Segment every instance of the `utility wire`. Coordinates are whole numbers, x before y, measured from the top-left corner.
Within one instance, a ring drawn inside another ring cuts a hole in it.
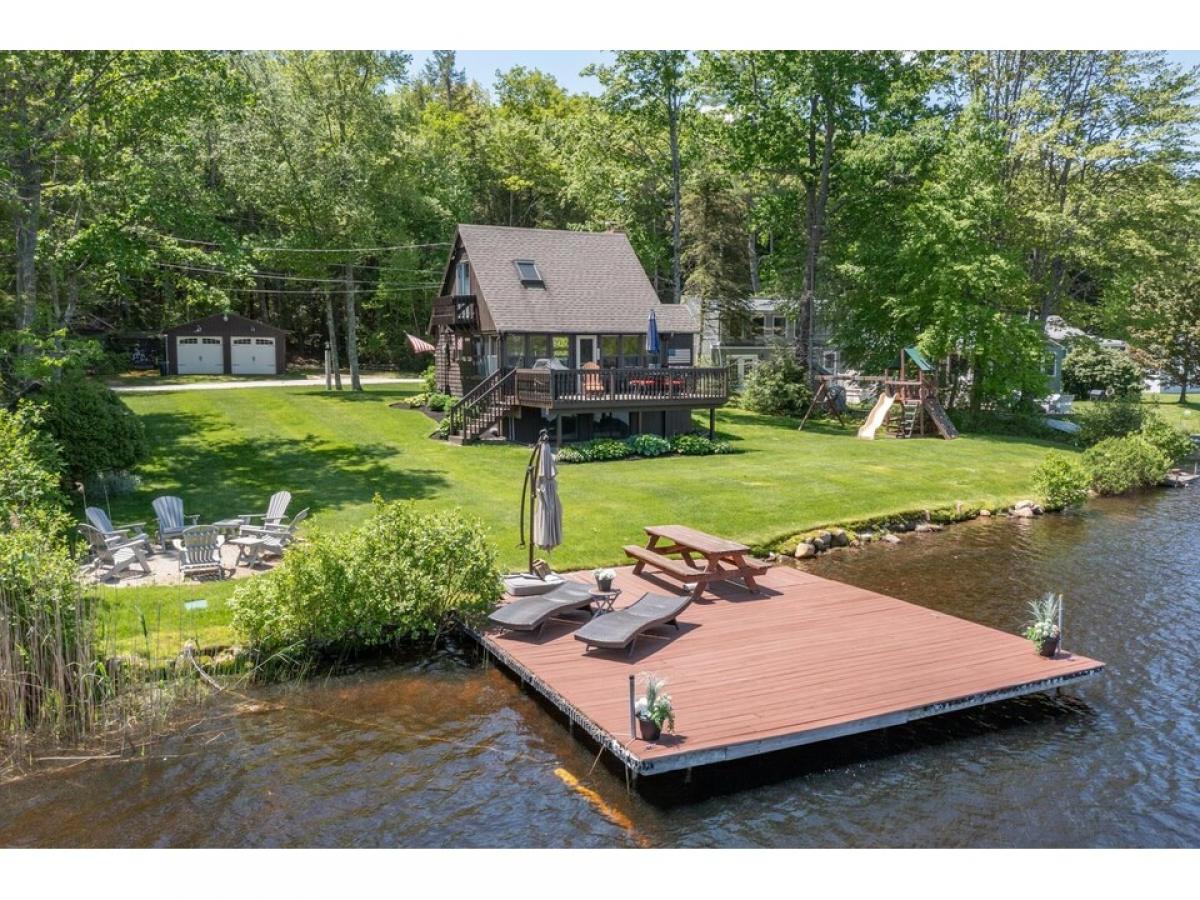
[[[408,249],[421,249],[452,246],[450,242],[435,242],[373,247],[325,248],[259,247],[237,247],[236,249],[252,252],[326,253],[377,252]],[[153,235],[180,243],[221,248],[227,246],[216,242],[183,238],[143,228],[141,230]]]
[[[259,278],[283,281],[297,281],[309,283],[321,283],[346,285],[347,279],[343,278],[327,278],[276,274],[258,271],[252,272],[235,272],[224,269],[200,266],[158,262],[152,264],[158,267],[188,272],[222,275],[234,278]],[[378,282],[354,279],[348,282],[355,285],[366,285],[375,286]]]

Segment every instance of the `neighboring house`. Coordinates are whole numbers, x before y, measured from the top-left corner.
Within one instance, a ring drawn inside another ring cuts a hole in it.
[[[755,297],[750,299],[750,315],[748,323],[739,328],[722,324],[715,310],[704,310],[700,353],[701,359],[710,360],[713,365],[728,367],[734,386],[740,390],[748,373],[760,362],[776,351],[793,352],[795,341],[795,322],[782,311],[783,299],[775,297]],[[843,374],[841,353],[834,343],[828,316],[818,305],[814,325],[810,368],[826,374]],[[699,298],[685,298],[685,302],[699,317],[702,305]]]
[[[164,334],[168,374],[207,374],[266,375],[283,374],[286,370],[286,331],[282,329],[232,313],[219,313],[167,329]]]
[[[1070,344],[1074,339],[1084,338],[1095,342],[1104,348],[1126,352],[1128,348],[1127,343],[1121,340],[1098,337],[1088,334],[1081,329],[1067,324],[1061,316],[1053,315],[1046,318],[1044,329],[1047,353],[1046,366],[1044,372],[1048,380],[1048,388],[1051,393],[1062,392],[1062,379],[1063,363],[1070,350]]]
[[[437,389],[461,399],[450,412],[452,438],[471,441],[492,429],[513,440],[533,441],[541,428],[549,428],[558,440],[636,433],[671,435],[692,430],[691,411],[719,407],[729,399],[726,370],[693,366],[698,352],[699,320],[685,305],[661,304],[625,234],[468,225],[459,225],[430,323],[436,338],[435,368]],[[659,353],[646,353],[648,317],[654,311],[660,338]]]

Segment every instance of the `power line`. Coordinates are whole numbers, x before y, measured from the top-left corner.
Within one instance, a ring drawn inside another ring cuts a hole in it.
[[[286,275],[261,272],[235,272],[224,269],[200,266],[159,262],[153,262],[154,266],[187,272],[223,275],[234,278],[259,278],[282,281],[297,281],[309,283],[319,283],[343,285],[347,284],[376,286],[377,282],[358,279],[330,278]]]
[[[252,252],[326,253],[377,252],[410,249],[422,249],[451,246],[450,241],[373,247],[333,248],[313,248],[271,247],[237,247],[236,249]],[[145,232],[180,243],[221,248],[227,246],[217,242],[183,238],[143,228]]]

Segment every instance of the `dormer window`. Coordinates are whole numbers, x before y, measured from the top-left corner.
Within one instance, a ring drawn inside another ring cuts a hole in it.
[[[530,260],[516,260],[515,264],[522,285],[528,287],[544,287],[544,281],[534,261]]]
[[[471,295],[470,282],[470,269],[469,262],[465,261],[459,261],[456,268],[455,295],[461,297],[466,297]]]

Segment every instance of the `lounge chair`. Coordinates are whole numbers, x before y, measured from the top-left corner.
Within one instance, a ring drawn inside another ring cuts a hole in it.
[[[174,496],[161,496],[154,499],[152,504],[157,520],[158,541],[165,551],[168,547],[168,541],[173,538],[181,537],[185,529],[198,524],[199,515],[185,515],[183,511],[183,502],[181,498]]]
[[[238,556],[235,565],[242,565],[244,559],[246,567],[253,568],[264,557],[270,555],[282,555],[285,549],[296,537],[296,529],[308,515],[309,509],[305,508],[295,515],[289,524],[281,528],[268,530],[253,528],[248,532],[243,530],[238,537],[230,540],[230,544],[239,548]]]
[[[243,526],[248,528],[253,527],[269,530],[286,526],[286,511],[292,497],[289,491],[279,491],[271,496],[265,514],[240,514],[236,517],[241,520]],[[260,520],[261,524],[255,527],[255,520]]]
[[[151,552],[150,541],[144,530],[146,523],[142,522],[131,523],[123,525],[114,525],[106,511],[98,507],[90,506],[85,509],[85,514],[91,526],[103,534],[106,541],[116,544],[132,541],[139,541],[143,543],[147,552]]]
[[[91,525],[81,523],[77,528],[88,541],[93,557],[93,571],[97,573],[104,564],[110,567],[104,578],[118,576],[136,562],[140,565],[144,573],[149,574],[151,570],[145,557],[147,545],[143,539],[136,539],[123,542],[114,542],[107,539],[103,532]]]
[[[626,608],[594,618],[574,634],[574,638],[585,643],[588,649],[621,649],[627,646],[632,656],[637,637],[650,629],[671,623],[678,630],[677,616],[691,603],[691,595],[667,597],[646,592],[637,602]]]
[[[179,562],[179,572],[185,576],[195,576],[205,574],[214,574],[219,578],[223,578],[225,573],[222,565],[219,529],[212,525],[197,525],[183,529]]]
[[[504,605],[491,613],[488,618],[493,623],[505,629],[515,631],[541,631],[551,618],[564,613],[586,609],[592,601],[589,586],[575,582],[567,582],[547,593],[519,598]]]

